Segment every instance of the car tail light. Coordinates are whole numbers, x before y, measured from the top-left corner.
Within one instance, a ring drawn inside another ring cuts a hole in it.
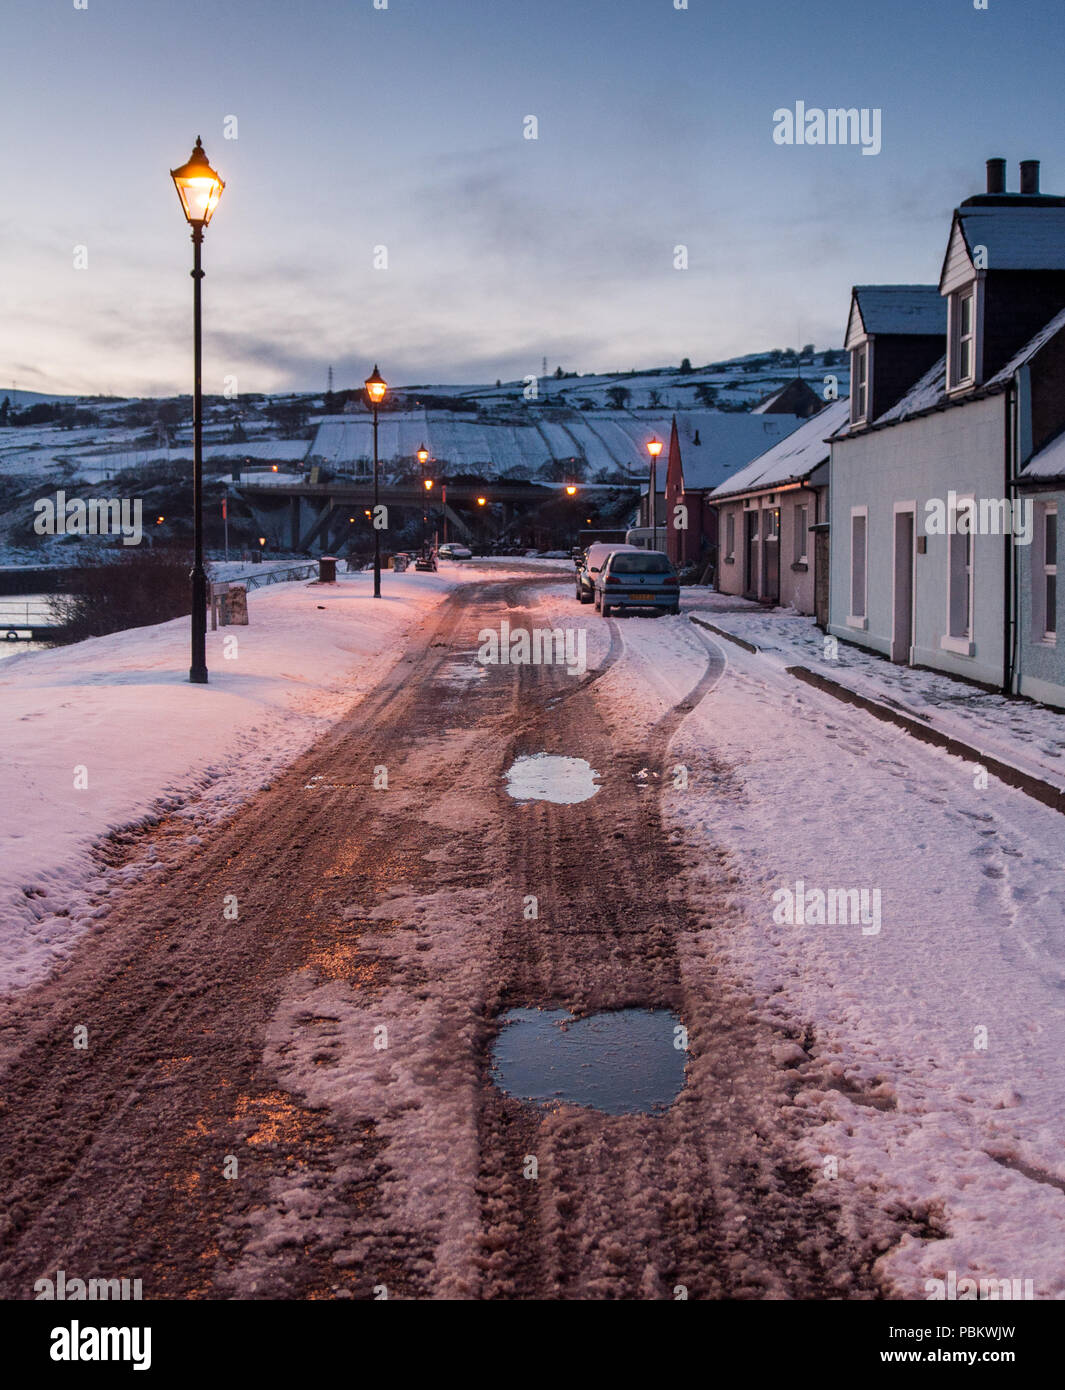
[[[679,588],[679,580],[675,577],[667,577],[663,582],[664,587],[675,588]]]
[[[608,575],[604,581],[606,585],[619,585],[623,582],[621,579],[612,575]]]

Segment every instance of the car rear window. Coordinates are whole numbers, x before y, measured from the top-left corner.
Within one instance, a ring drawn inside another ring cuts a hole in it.
[[[633,574],[672,573],[672,567],[667,556],[657,553],[637,552],[633,553],[627,552],[614,555],[611,565],[611,572],[615,574]]]

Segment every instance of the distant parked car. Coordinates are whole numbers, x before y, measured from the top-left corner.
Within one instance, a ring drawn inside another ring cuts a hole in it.
[[[679,581],[673,566],[665,552],[641,550],[613,551],[595,579],[595,608],[606,617],[613,610],[627,607],[651,607],[675,614],[679,613]]]
[[[440,546],[437,553],[439,558],[452,560],[456,560],[472,558],[472,550],[462,545],[448,543]]]
[[[602,566],[613,551],[634,551],[637,547],[621,543],[596,542],[590,545],[584,554],[583,561],[577,565],[576,582],[576,598],[581,604],[593,602],[595,595],[595,582]]]

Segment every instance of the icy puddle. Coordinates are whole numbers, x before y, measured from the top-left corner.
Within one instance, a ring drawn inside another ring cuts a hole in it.
[[[577,1019],[566,1010],[518,1009],[505,1012],[493,1052],[492,1081],[508,1095],[539,1104],[566,1103],[593,1108],[612,1115],[664,1112],[674,1101],[685,1083],[686,1048],[674,1046],[678,1039],[686,1042],[681,1021],[672,1011],[633,1009],[604,1012]]]
[[[599,791],[598,774],[585,759],[540,753],[518,758],[506,772],[507,790],[510,796],[518,800],[543,800],[558,804],[575,804],[589,799]]]

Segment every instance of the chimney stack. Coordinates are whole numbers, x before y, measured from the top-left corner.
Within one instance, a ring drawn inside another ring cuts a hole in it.
[[[987,179],[987,194],[1005,194],[1006,162],[1005,158],[993,158],[986,161]]]
[[[1025,160],[1020,163],[1020,191],[1022,195],[1038,195],[1040,191],[1039,185],[1040,181],[1039,174],[1040,164],[1039,160]]]

